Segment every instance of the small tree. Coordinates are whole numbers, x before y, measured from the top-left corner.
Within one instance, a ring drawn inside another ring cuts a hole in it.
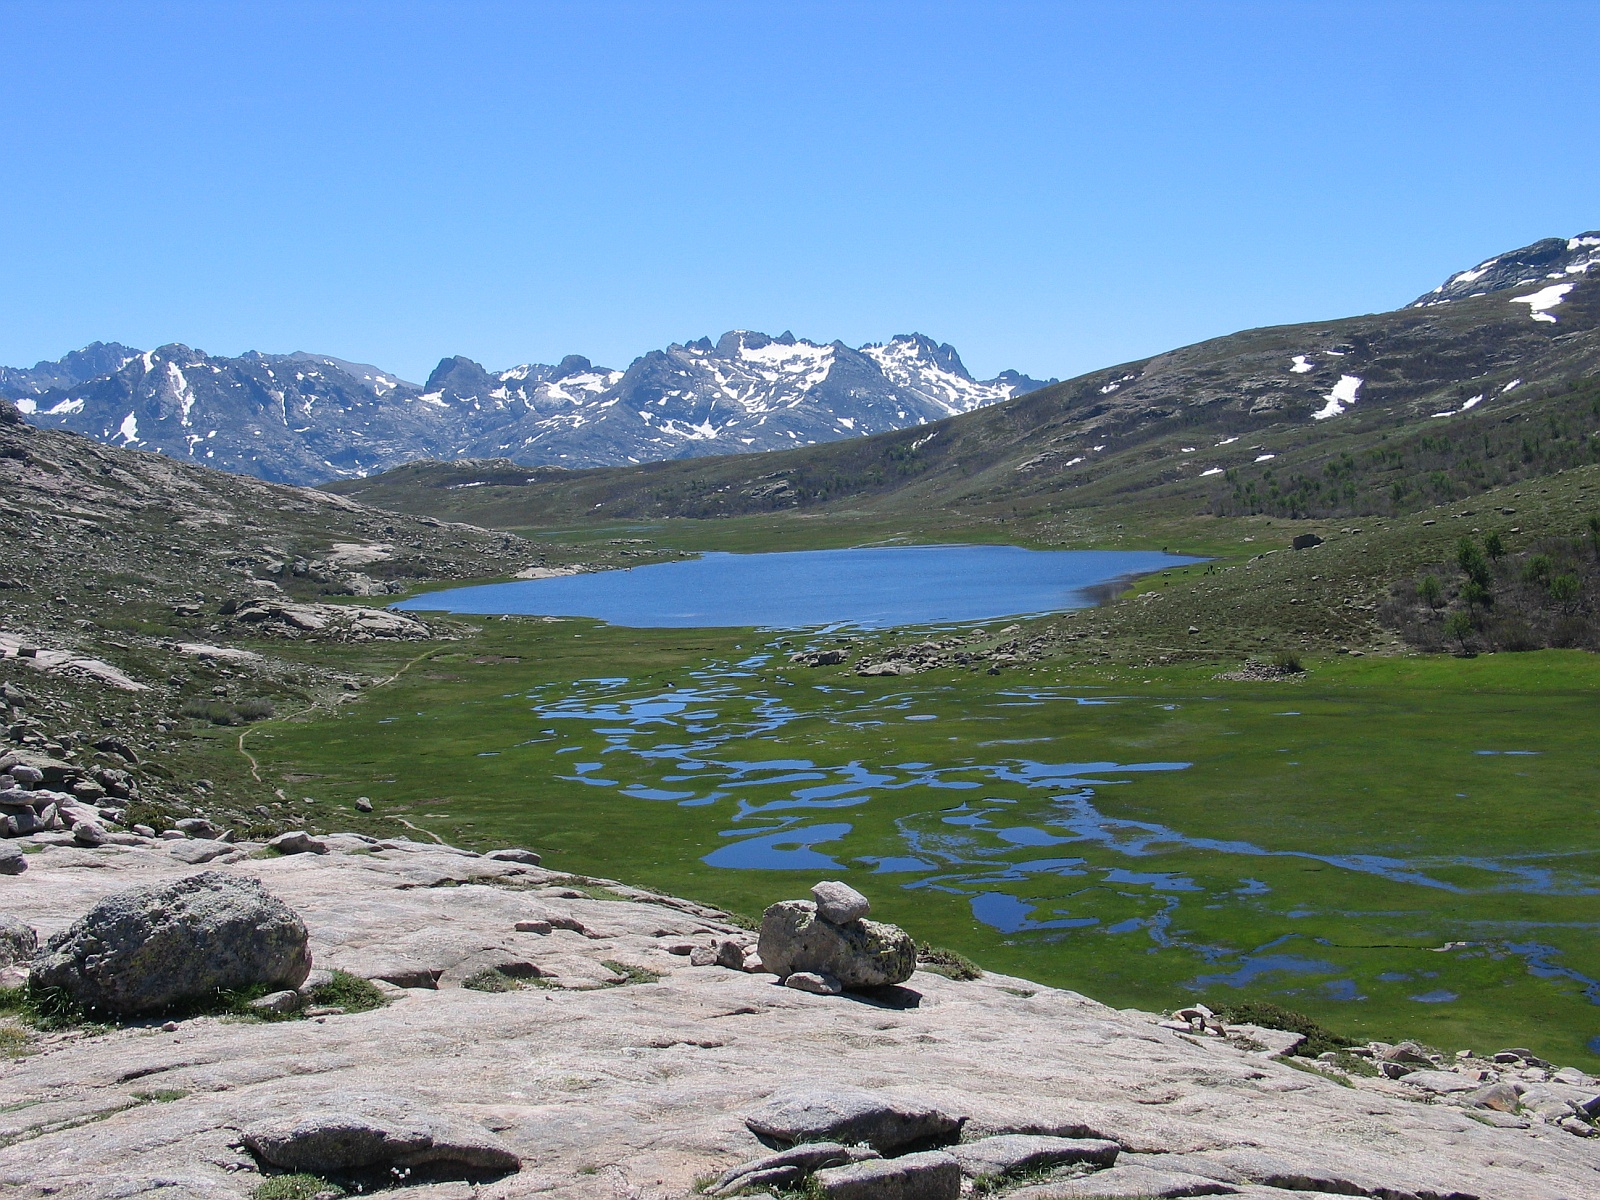
[[[1435,575],[1427,574],[1419,583],[1417,589],[1419,597],[1432,609],[1437,610],[1442,594],[1440,585]]]
[[[1483,552],[1470,537],[1463,537],[1458,544],[1457,561],[1462,571],[1471,579],[1476,581],[1486,589],[1492,581],[1489,564]]]
[[[1548,586],[1550,597],[1565,609],[1572,605],[1577,600],[1580,590],[1580,579],[1574,574],[1560,574],[1550,579]]]
[[[1600,515],[1593,515],[1588,520],[1588,526],[1592,548],[1598,557],[1600,557]]]
[[[1487,586],[1474,576],[1461,589],[1461,597],[1471,610],[1475,611],[1479,606],[1486,608],[1493,606],[1493,595]]]
[[[1457,640],[1464,654],[1467,650],[1467,638],[1472,633],[1473,625],[1470,615],[1465,610],[1456,610],[1447,617],[1444,624],[1445,634]]]
[[[1484,549],[1489,558],[1497,563],[1506,553],[1506,547],[1501,534],[1497,531],[1491,531],[1484,540]]]
[[[1553,564],[1551,558],[1544,554],[1536,554],[1529,558],[1523,569],[1522,576],[1525,583],[1547,583],[1550,578]]]

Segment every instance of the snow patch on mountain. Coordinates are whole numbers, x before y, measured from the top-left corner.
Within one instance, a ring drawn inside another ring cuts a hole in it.
[[[1359,377],[1352,375],[1341,375],[1339,380],[1325,398],[1325,405],[1312,415],[1314,420],[1324,420],[1341,415],[1356,402],[1358,392],[1364,381]]]

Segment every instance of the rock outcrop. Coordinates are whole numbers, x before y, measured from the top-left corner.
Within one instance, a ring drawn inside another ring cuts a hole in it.
[[[900,986],[901,1002],[816,996],[778,985],[775,975],[692,963],[688,950],[745,937],[728,915],[674,897],[408,840],[326,834],[327,854],[249,857],[255,846],[203,874],[259,883],[299,914],[318,962],[318,996],[340,971],[368,979],[388,1005],[361,1011],[314,999],[252,1021],[233,1015],[50,1030],[1,1019],[0,1104],[0,1188],[9,1200],[110,1200],[148,1194],[179,1200],[251,1200],[268,1173],[303,1169],[369,1187],[381,1175],[397,1200],[467,1200],[474,1179],[478,1200],[680,1200],[705,1192],[804,1187],[829,1196],[954,1196],[966,1180],[1019,1200],[1216,1195],[1281,1200],[1315,1194],[1413,1199],[1586,1200],[1597,1192],[1593,1112],[1600,1081],[1515,1047],[1493,1057],[1404,1063],[1412,1074],[1470,1075],[1514,1111],[1478,1106],[1489,1094],[1433,1091],[1404,1077],[1352,1076],[1349,1087],[1286,1064],[1232,1037],[1162,1027],[1163,1016],[1109,1008],[1074,993],[993,974],[967,982],[918,972]],[[168,885],[198,874],[156,842],[88,848],[36,841],[28,872],[0,883],[7,911],[51,941],[114,893]]]

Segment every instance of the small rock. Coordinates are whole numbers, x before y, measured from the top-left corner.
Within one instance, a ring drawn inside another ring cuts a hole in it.
[[[82,820],[74,824],[72,829],[74,840],[78,845],[90,848],[98,847],[104,844],[107,838],[106,830],[94,821]]]
[[[717,965],[717,952],[713,946],[702,944],[694,946],[689,955],[690,965],[700,967]]]
[[[1441,1070],[1423,1070],[1410,1072],[1401,1076],[1400,1081],[1435,1093],[1444,1094],[1476,1091],[1479,1086],[1479,1081],[1457,1073]]]
[[[483,857],[490,860],[511,862],[538,867],[542,861],[541,856],[536,852],[521,848],[504,848],[487,852]]]
[[[238,852],[230,843],[216,841],[194,840],[187,839],[173,843],[168,853],[175,858],[190,865],[200,865]]]
[[[787,1186],[811,1171],[878,1158],[877,1152],[866,1147],[846,1146],[831,1141],[805,1144],[741,1164],[727,1171],[705,1191],[712,1196],[730,1195],[745,1189],[760,1186]]]
[[[163,830],[158,836],[160,839],[170,841],[179,841],[188,840],[188,835],[180,830],[175,829]]]
[[[840,1089],[797,1093],[775,1098],[743,1118],[751,1132],[784,1145],[822,1141],[868,1144],[881,1153],[888,1153],[924,1141],[954,1141],[967,1118],[954,1116],[933,1108],[912,1105],[864,1091]]]
[[[745,972],[755,974],[766,973],[766,969],[758,951],[753,948],[748,948],[745,953],[741,968]]]
[[[824,920],[836,925],[843,925],[866,916],[871,910],[870,901],[862,894],[845,883],[837,881],[821,881],[812,887],[811,892],[816,904],[817,915]]]
[[[173,823],[174,827],[189,836],[197,839],[214,840],[222,838],[227,831],[206,818],[191,817],[181,819]]]
[[[516,932],[544,935],[550,934],[554,927],[550,921],[544,920],[531,919],[515,921],[514,928]]]
[[[322,968],[313,968],[296,989],[303,998],[308,996],[317,989],[328,986],[334,982],[334,973],[330,970]]]
[[[250,1002],[248,1007],[254,1011],[283,1015],[297,1011],[302,1006],[303,998],[298,990],[281,990],[266,994]]]
[[[369,797],[363,796],[358,796],[353,804],[357,811],[364,813],[371,813],[373,810],[373,803]]]
[[[11,967],[31,961],[37,952],[38,940],[37,933],[31,925],[9,914],[0,913],[0,968]]]
[[[945,1151],[930,1151],[906,1155],[893,1159],[881,1159],[821,1170],[812,1176],[813,1183],[819,1193],[830,1200],[958,1200],[961,1193],[961,1171],[956,1159]]]
[[[1579,1137],[1593,1137],[1600,1133],[1594,1126],[1576,1117],[1562,1118],[1558,1123],[1559,1127],[1567,1132]]]
[[[1506,1113],[1514,1113],[1518,1105],[1519,1096],[1515,1088],[1508,1083],[1497,1083],[1471,1091],[1462,1098],[1470,1107],[1495,1110]]]
[[[33,788],[38,786],[44,781],[44,773],[35,766],[23,764],[16,764],[9,769],[9,773],[16,782],[26,788]]]
[[[793,972],[784,979],[784,986],[806,992],[822,995],[840,995],[843,990],[842,984],[835,976],[809,971]]]
[[[146,838],[154,838],[157,836],[156,832],[152,827],[142,824],[137,824],[131,827],[131,832],[139,836]]]
[[[304,831],[289,831],[277,835],[266,842],[267,847],[283,855],[290,855],[302,853],[324,854],[328,851],[326,843],[313,838]]]
[[[0,875],[17,875],[23,873],[27,868],[27,855],[17,846],[8,842],[0,842]]]
[[[179,1028],[179,1024],[175,1021],[168,1020],[161,1027],[163,1032],[172,1033],[177,1032]]]
[[[973,1178],[1021,1174],[1062,1165],[1080,1163],[1106,1169],[1115,1163],[1119,1150],[1118,1143],[1099,1139],[1082,1139],[1029,1135],[1002,1135],[957,1145],[951,1150],[963,1174]]]

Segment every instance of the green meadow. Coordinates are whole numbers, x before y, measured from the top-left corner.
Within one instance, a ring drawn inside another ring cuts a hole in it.
[[[459,845],[536,847],[550,867],[667,890],[751,915],[823,877],[841,877],[871,896],[877,915],[993,969],[1075,989],[1111,1004],[1165,1009],[1192,1000],[1270,999],[1359,1037],[1414,1037],[1448,1050],[1525,1045],[1558,1062],[1600,1066],[1600,874],[1600,674],[1592,655],[1558,651],[1473,658],[1327,656],[1292,682],[1227,682],[1211,666],[1043,665],[991,674],[944,668],[909,677],[859,678],[846,667],[792,668],[786,655],[814,641],[745,630],[635,630],[572,620],[490,619],[329,714],[264,723],[248,734],[262,773],[316,824],[346,819],[358,794],[375,801],[371,829],[403,832],[401,820]]]

